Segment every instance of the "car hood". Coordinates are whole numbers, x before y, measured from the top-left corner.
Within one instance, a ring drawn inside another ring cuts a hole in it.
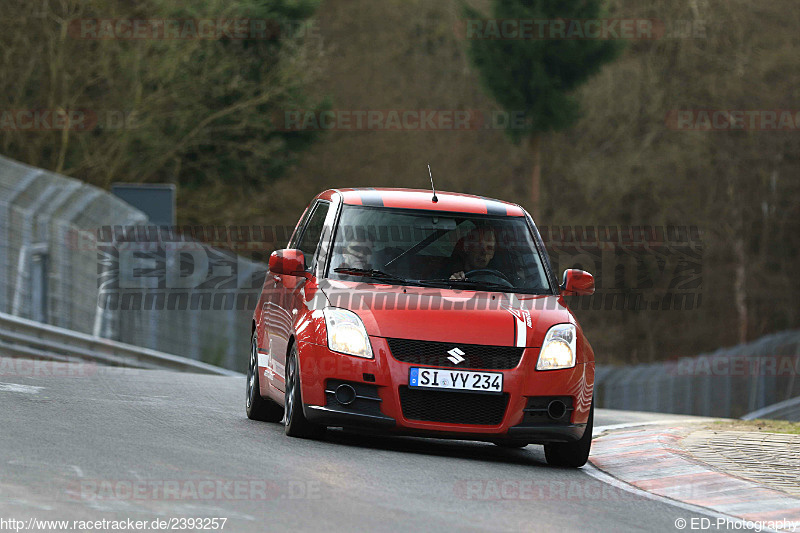
[[[575,322],[559,296],[431,288],[359,283],[335,280],[326,280],[320,287],[331,305],[352,310],[360,316],[369,335],[392,338],[406,338],[432,341],[507,346],[540,347],[547,330],[554,324]]]

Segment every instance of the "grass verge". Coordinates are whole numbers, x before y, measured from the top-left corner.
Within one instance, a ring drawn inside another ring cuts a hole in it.
[[[800,423],[780,420],[773,420],[757,419],[755,420],[742,420],[720,421],[711,423],[708,428],[713,430],[736,431],[761,431],[767,433],[800,434]]]

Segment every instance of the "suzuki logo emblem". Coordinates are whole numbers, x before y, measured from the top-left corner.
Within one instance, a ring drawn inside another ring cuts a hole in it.
[[[454,364],[458,364],[466,360],[462,356],[466,353],[456,347],[448,351],[447,353],[450,354],[450,357],[446,358]]]

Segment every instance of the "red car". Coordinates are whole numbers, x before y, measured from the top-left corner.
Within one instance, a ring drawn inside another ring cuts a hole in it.
[[[246,414],[252,419],[284,423],[286,435],[312,438],[321,436],[326,427],[367,428],[395,434],[488,441],[507,448],[543,443],[549,464],[576,467],[586,464],[590,449],[593,419],[594,354],[563,296],[594,293],[593,276],[581,270],[567,270],[559,286],[532,217],[519,205],[471,195],[403,189],[332,189],[319,194],[306,209],[286,248],[272,253],[261,297],[252,321],[252,343],[247,382]]]

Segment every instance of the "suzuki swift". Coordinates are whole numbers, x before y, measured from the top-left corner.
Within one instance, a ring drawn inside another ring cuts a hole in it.
[[[559,286],[533,218],[519,205],[471,195],[403,189],[331,189],[313,199],[298,223],[286,248],[272,252],[261,296],[253,317],[251,349],[247,380],[246,413],[252,419],[284,423],[288,436],[312,438],[321,436],[326,427],[360,428],[395,434],[488,441],[509,448],[542,443],[548,464],[573,467],[585,465],[590,451],[593,419],[594,353],[566,302],[564,296],[593,294],[595,281],[586,271],[567,269]]]

